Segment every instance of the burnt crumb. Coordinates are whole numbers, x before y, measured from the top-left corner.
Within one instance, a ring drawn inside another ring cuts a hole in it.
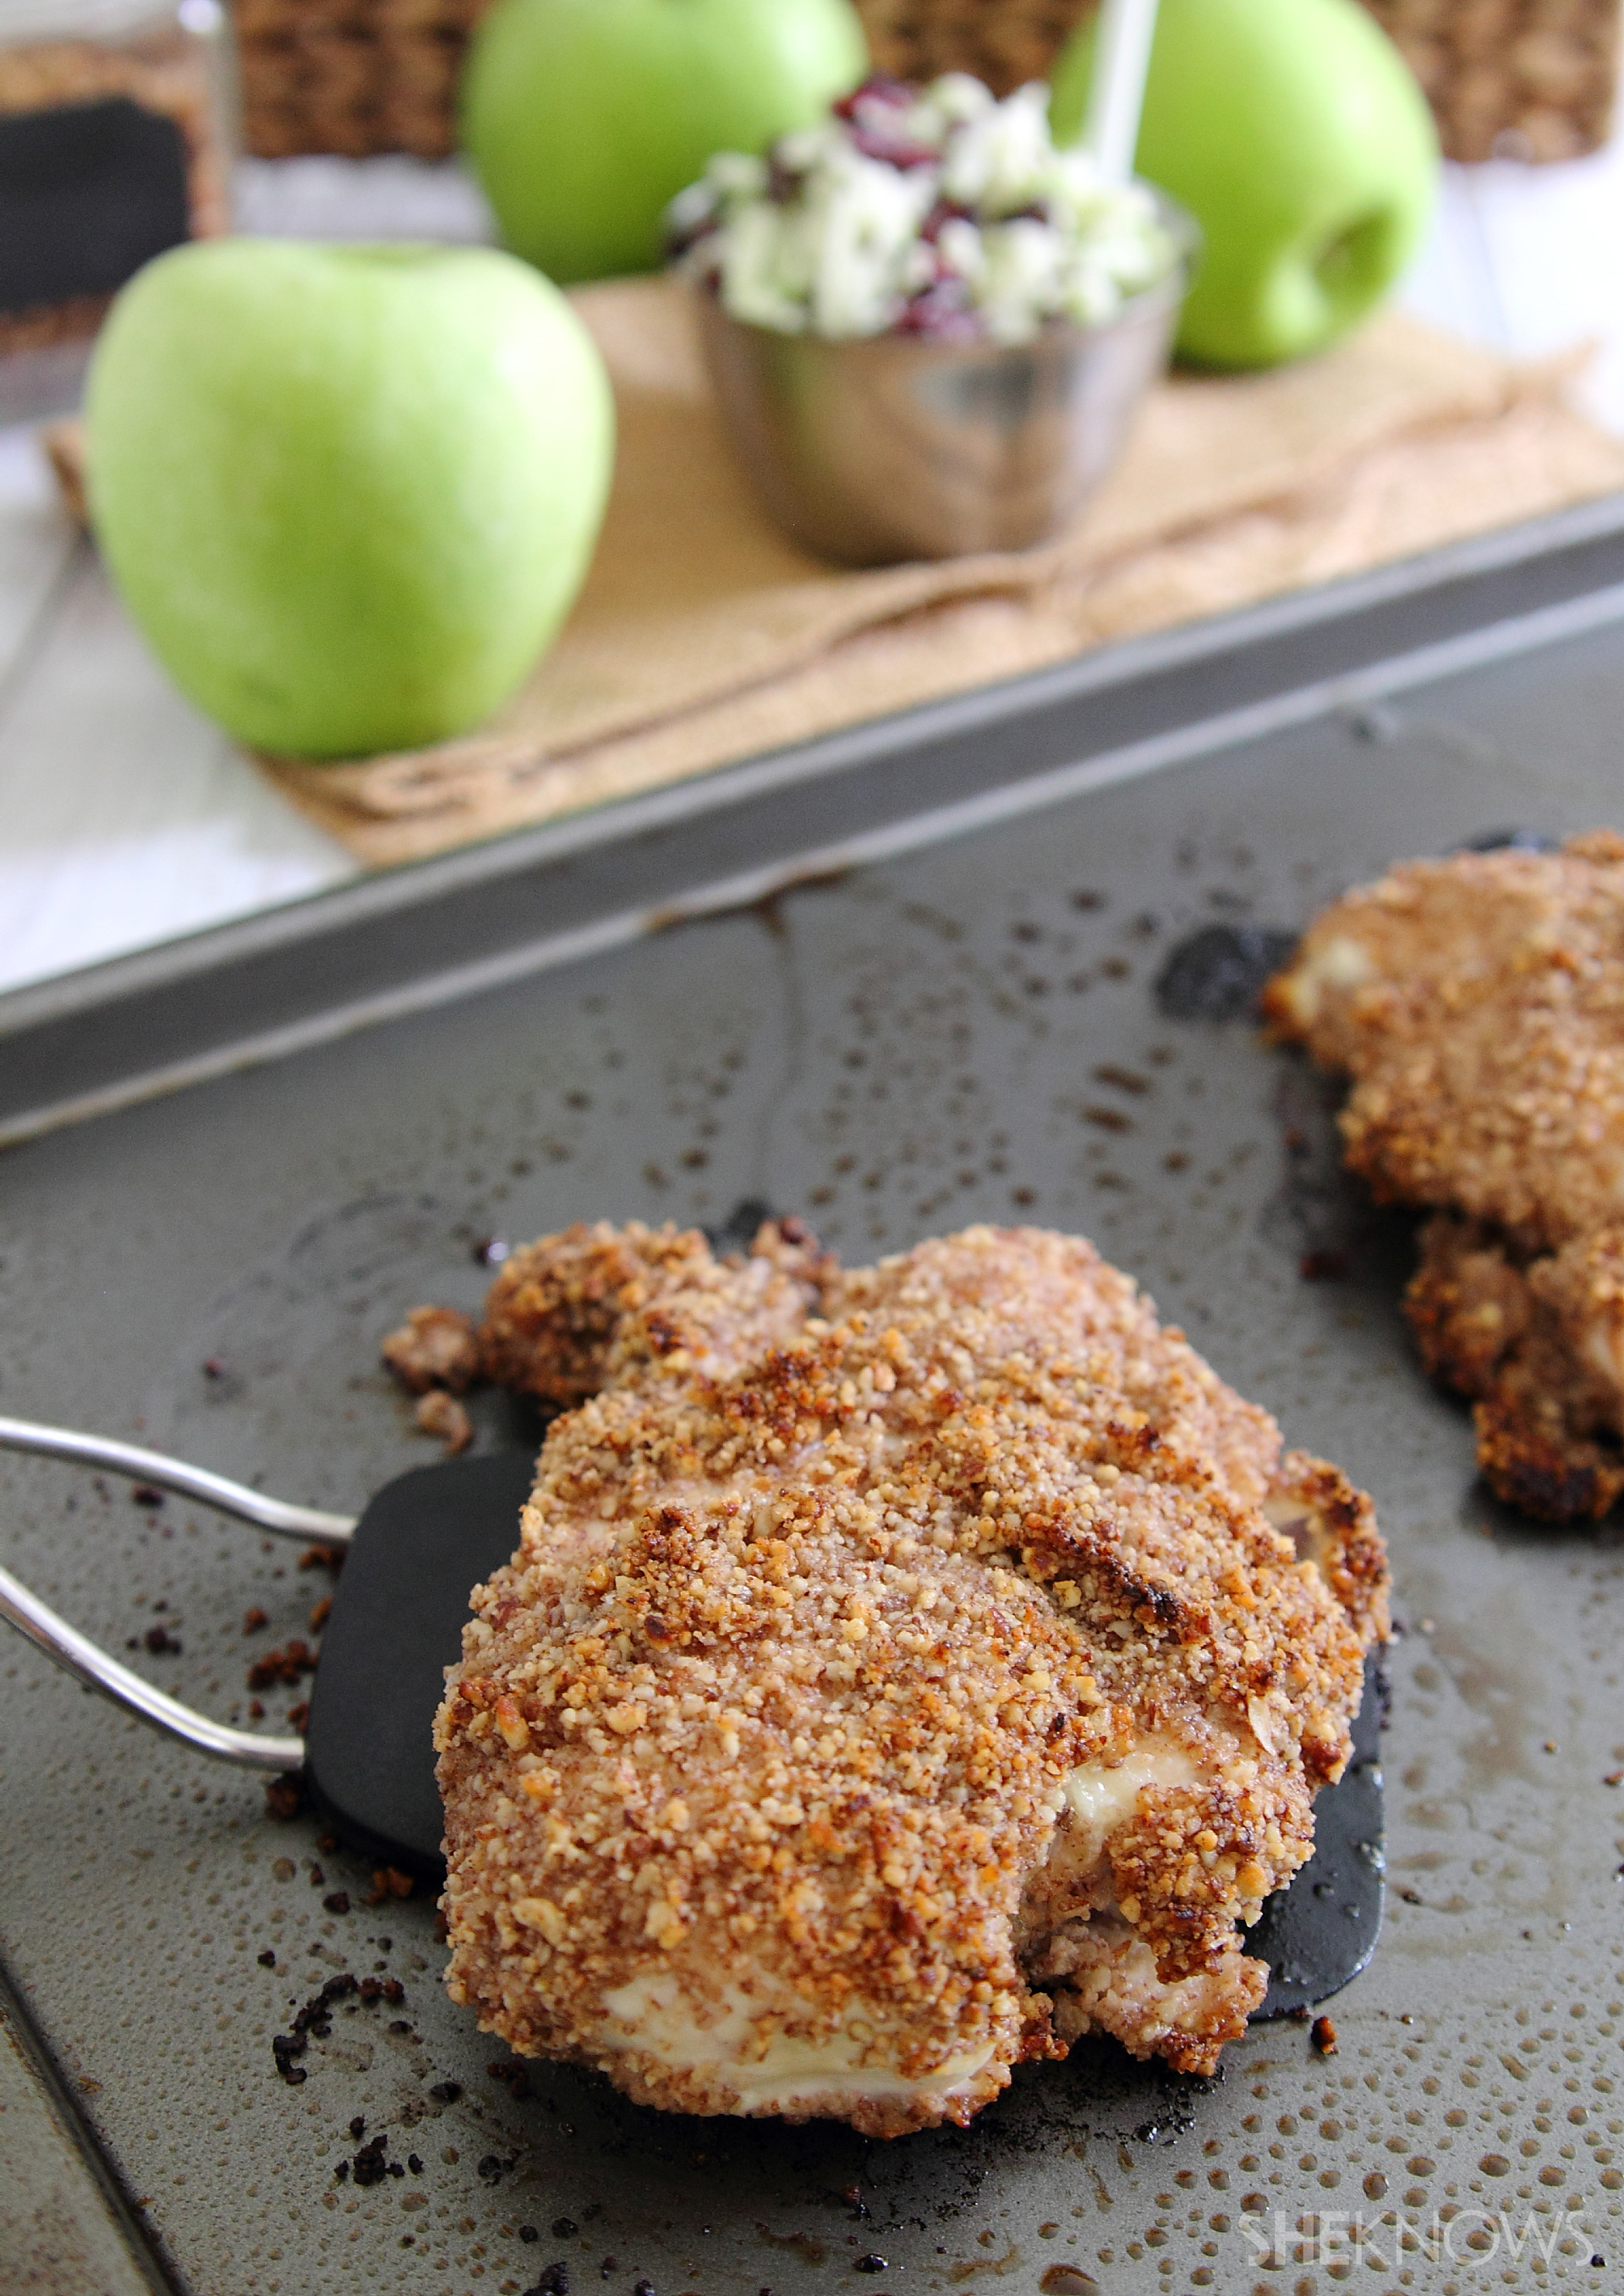
[[[639,2278],[634,2284],[633,2296],[656,2296],[652,2283],[644,2278]],[[604,2267],[605,2277],[612,2263],[612,2259],[605,2259]]]
[[[369,1977],[360,1980],[358,1990],[360,2000],[369,2004],[381,1999],[391,2005],[397,2005],[405,1999],[404,1988],[400,1980],[393,1978],[382,1979]]]
[[[888,2259],[875,2253],[867,2253],[856,2259],[853,2267],[857,2272],[867,2274],[876,2274],[889,2270]]]
[[[1181,1173],[1189,1168],[1191,1159],[1188,1153],[1181,1150],[1175,1150],[1167,1153],[1163,1160],[1164,1167],[1170,1173]]]
[[[472,1256],[475,1264],[488,1267],[498,1267],[509,1258],[512,1248],[508,1239],[498,1234],[492,1234],[476,1241],[472,1249]]]
[[[449,2104],[457,2102],[463,2093],[462,2084],[453,2080],[444,2080],[431,2086],[428,2094],[433,2100],[443,2104]]]
[[[244,1635],[251,1634],[261,1630],[268,1625],[267,1613],[259,1606],[252,1606],[244,1613],[242,1630]]]
[[[345,1551],[342,1547],[317,1542],[306,1548],[300,1554],[297,1567],[301,1571],[317,1569],[325,1569],[336,1576],[342,1567]]]
[[[301,1701],[288,1709],[285,1718],[288,1724],[294,1731],[302,1734],[308,1727],[310,1710],[308,1701]]]
[[[264,1718],[267,1710],[261,1701],[256,1698],[250,1701],[247,1710],[250,1718],[257,1720]]]
[[[366,2003],[402,1997],[403,1990],[396,1980],[359,1980],[348,1971],[330,1978],[295,2013],[290,2032],[274,2037],[272,2046],[276,2067],[283,2078],[296,2085],[306,2078],[306,2069],[295,2062],[305,2054],[310,2037],[324,2040],[331,2035],[333,2004],[355,1995]],[[350,2124],[350,2133],[356,2136],[365,2124],[363,2115]],[[378,2177],[365,2177],[357,2157],[356,2168],[357,2181],[378,2181]],[[373,2141],[381,2162],[384,2138],[381,2136]],[[387,2171],[380,2165],[378,2177]],[[363,2148],[369,2154],[373,2146]]]
[[[408,1899],[414,1893],[415,1884],[413,1875],[391,1866],[373,1870],[373,1888],[365,1894],[363,1902],[371,1907],[391,1898]]]
[[[352,2165],[353,2179],[356,2185],[365,2187],[373,2186],[382,2182],[388,2171],[385,2157],[388,2133],[381,2132],[357,2151]]]
[[[1322,2056],[1329,2056],[1339,2053],[1336,2030],[1331,2017],[1323,2014],[1315,2019],[1310,2032],[1310,2040],[1315,2050]]]
[[[349,2133],[353,2139],[358,2141],[365,2135],[365,2119],[364,2115],[356,2115],[349,2123]]]
[[[577,2235],[579,2228],[574,2220],[567,2217],[561,2217],[554,2220],[551,2228],[554,2236],[559,2238],[571,2238]]]
[[[1105,906],[1105,896],[1101,892],[1089,889],[1078,889],[1073,890],[1070,897],[1071,906],[1081,912],[1095,911]]]
[[[1624,1782],[1624,1770],[1616,1770],[1603,1775],[1602,1782],[1606,1787],[1616,1787]]]
[[[305,1807],[307,1793],[303,1773],[285,1773],[268,1779],[264,1786],[267,1815],[280,1821],[288,1821],[296,1817]]]
[[[1132,1119],[1124,1112],[1113,1107],[1091,1104],[1084,1107],[1081,1111],[1083,1120],[1101,1129],[1115,1134],[1124,1134],[1134,1128]]]
[[[1328,1247],[1310,1250],[1300,1257],[1298,1271],[1300,1280],[1314,1282],[1338,1282],[1347,1280],[1352,1271],[1351,1255],[1345,1248]]]
[[[148,1628],[142,1638],[144,1648],[152,1654],[183,1654],[183,1645],[179,1640],[171,1635],[166,1626],[160,1624]]]
[[[308,1632],[319,1633],[328,1621],[332,1607],[332,1598],[329,1594],[318,1599],[312,1608],[308,1621]]]
[[[545,2267],[525,2296],[568,2296],[569,2280],[567,2267],[562,2260],[555,2260]],[[648,2296],[653,2296],[651,2289]]]
[[[619,2268],[617,2257],[611,2255],[604,2258],[600,2267],[600,2277],[607,2279]],[[634,2296],[638,2296],[639,2288],[645,2292],[647,2296],[653,2296],[652,2283],[643,2282],[634,2285]]]
[[[258,1960],[260,1966],[269,1969],[275,1969],[276,1965],[276,1957],[274,1950],[268,1948],[258,1955]]]
[[[257,1692],[279,1685],[295,1686],[304,1675],[315,1672],[317,1658],[303,1638],[296,1637],[260,1657],[250,1666],[246,1678],[248,1690]]]
[[[524,2067],[512,2060],[495,2060],[486,2066],[487,2076],[504,2084],[514,2102],[522,2102],[535,2094]]]
[[[1095,1081],[1103,1085],[1119,1089],[1136,1096],[1146,1095],[1151,1089],[1150,1080],[1136,1072],[1114,1063],[1104,1063],[1096,1066],[1093,1071]]]
[[[308,1865],[308,1878],[311,1887],[321,1887],[324,1885],[326,1878],[323,1868],[313,1859]]]
[[[130,1494],[133,1504],[146,1508],[155,1508],[164,1505],[166,1494],[156,1486],[149,1483],[140,1483],[132,1487]]]
[[[414,2176],[421,2176],[423,2172],[424,2165],[421,2157],[414,2152],[408,2154],[406,2164],[409,2172]]]
[[[532,2244],[538,2243],[540,2237],[538,2229],[536,2226],[528,2224],[520,2226],[518,2236],[522,2243]]]
[[[1251,1016],[1267,981],[1287,963],[1297,944],[1297,935],[1276,928],[1216,924],[1202,928],[1174,946],[1152,986],[1158,1007],[1169,1019],[1220,1022]]]
[[[201,1367],[203,1377],[212,1382],[221,1381],[228,1375],[228,1367],[224,1359],[217,1355],[206,1357]]]
[[[333,2172],[334,2181],[341,2183],[348,2181],[350,2172],[350,2163],[348,2158],[342,2158],[335,2166]]]
[[[1131,975],[1131,967],[1126,961],[1119,957],[1113,956],[1105,960],[1101,968],[1102,973],[1106,977],[1116,980],[1128,979]]]
[[[331,1914],[337,1915],[347,1915],[350,1909],[350,1901],[347,1892],[340,1890],[330,1893],[323,1898],[324,1908]]]
[[[304,2053],[306,2044],[303,2035],[278,2034],[273,2038],[272,2049],[276,2071],[284,2081],[292,2086],[302,2084],[308,2077],[308,2069],[295,2061]]]

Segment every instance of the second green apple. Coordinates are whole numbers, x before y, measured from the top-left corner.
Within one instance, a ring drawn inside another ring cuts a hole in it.
[[[867,71],[866,43],[851,0],[498,0],[474,37],[462,91],[462,139],[509,247],[562,283],[658,267],[662,258],[664,209],[718,151],[761,152],[777,135],[811,124]]]
[[[1361,320],[1394,283],[1415,253],[1430,216],[1437,174],[1437,134],[1420,87],[1391,42],[1356,0],[1161,0],[1136,160],[1138,174],[1168,191],[1195,216],[1206,242],[1178,333],[1179,355],[1196,363],[1233,369],[1268,365],[1322,348]],[[1083,122],[1094,57],[1087,29],[1066,50],[1054,78],[1053,119],[1057,142],[1074,139]]]

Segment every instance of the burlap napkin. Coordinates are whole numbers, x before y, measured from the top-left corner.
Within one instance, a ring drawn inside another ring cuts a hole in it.
[[[1171,379],[1148,402],[1122,463],[1070,534],[1038,550],[868,571],[838,570],[806,554],[768,524],[733,462],[706,387],[685,291],[661,280],[591,286],[574,299],[605,355],[616,390],[620,439],[612,499],[592,573],[569,624],[520,696],[479,734],[425,750],[326,767],[264,758],[259,764],[292,801],[367,864],[397,863],[620,796],[911,703],[1054,662],[1100,641],[1172,624],[1359,569],[1624,485],[1624,448],[1565,405],[1560,369],[1521,367],[1388,314],[1325,358],[1256,377]]]

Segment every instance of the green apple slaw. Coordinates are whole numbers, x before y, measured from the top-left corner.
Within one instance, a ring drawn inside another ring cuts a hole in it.
[[[1086,150],[1054,148],[1048,123],[1048,88],[1034,82],[1000,102],[975,78],[953,72],[922,88],[882,77],[868,80],[816,127],[781,136],[763,157],[722,152],[668,210],[669,243],[685,270],[712,288],[731,316],[761,328],[840,340],[907,333],[943,340],[1022,344],[1055,320],[1092,327],[1111,322],[1126,300],[1167,276],[1181,253],[1146,185],[1107,184]]]

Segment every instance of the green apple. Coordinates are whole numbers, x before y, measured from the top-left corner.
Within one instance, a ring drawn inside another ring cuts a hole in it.
[[[613,402],[597,349],[562,295],[525,265],[492,250],[317,245],[242,238],[196,242],[152,261],[119,295],[96,347],[86,392],[86,457],[92,521],[105,561],[135,620],[183,693],[243,743],[283,754],[329,758],[423,744],[475,726],[517,687],[566,614],[583,578],[602,517],[613,457]]]
[[[558,280],[568,282],[656,268],[661,260],[665,207],[722,150],[759,153],[777,135],[812,124],[866,74],[868,56],[860,20],[849,0],[499,0],[475,34],[462,88],[462,139],[509,247]]]
[[[1267,365],[1321,348],[1362,319],[1406,267],[1426,225],[1436,185],[1438,147],[1433,123],[1419,86],[1395,46],[1357,0],[1162,0],[1149,66],[1136,170],[1187,207],[1206,240],[1177,342],[1184,358],[1223,368]],[[1084,119],[1093,59],[1090,27],[1070,43],[1054,76],[1052,117],[1057,142],[1074,141]]]

